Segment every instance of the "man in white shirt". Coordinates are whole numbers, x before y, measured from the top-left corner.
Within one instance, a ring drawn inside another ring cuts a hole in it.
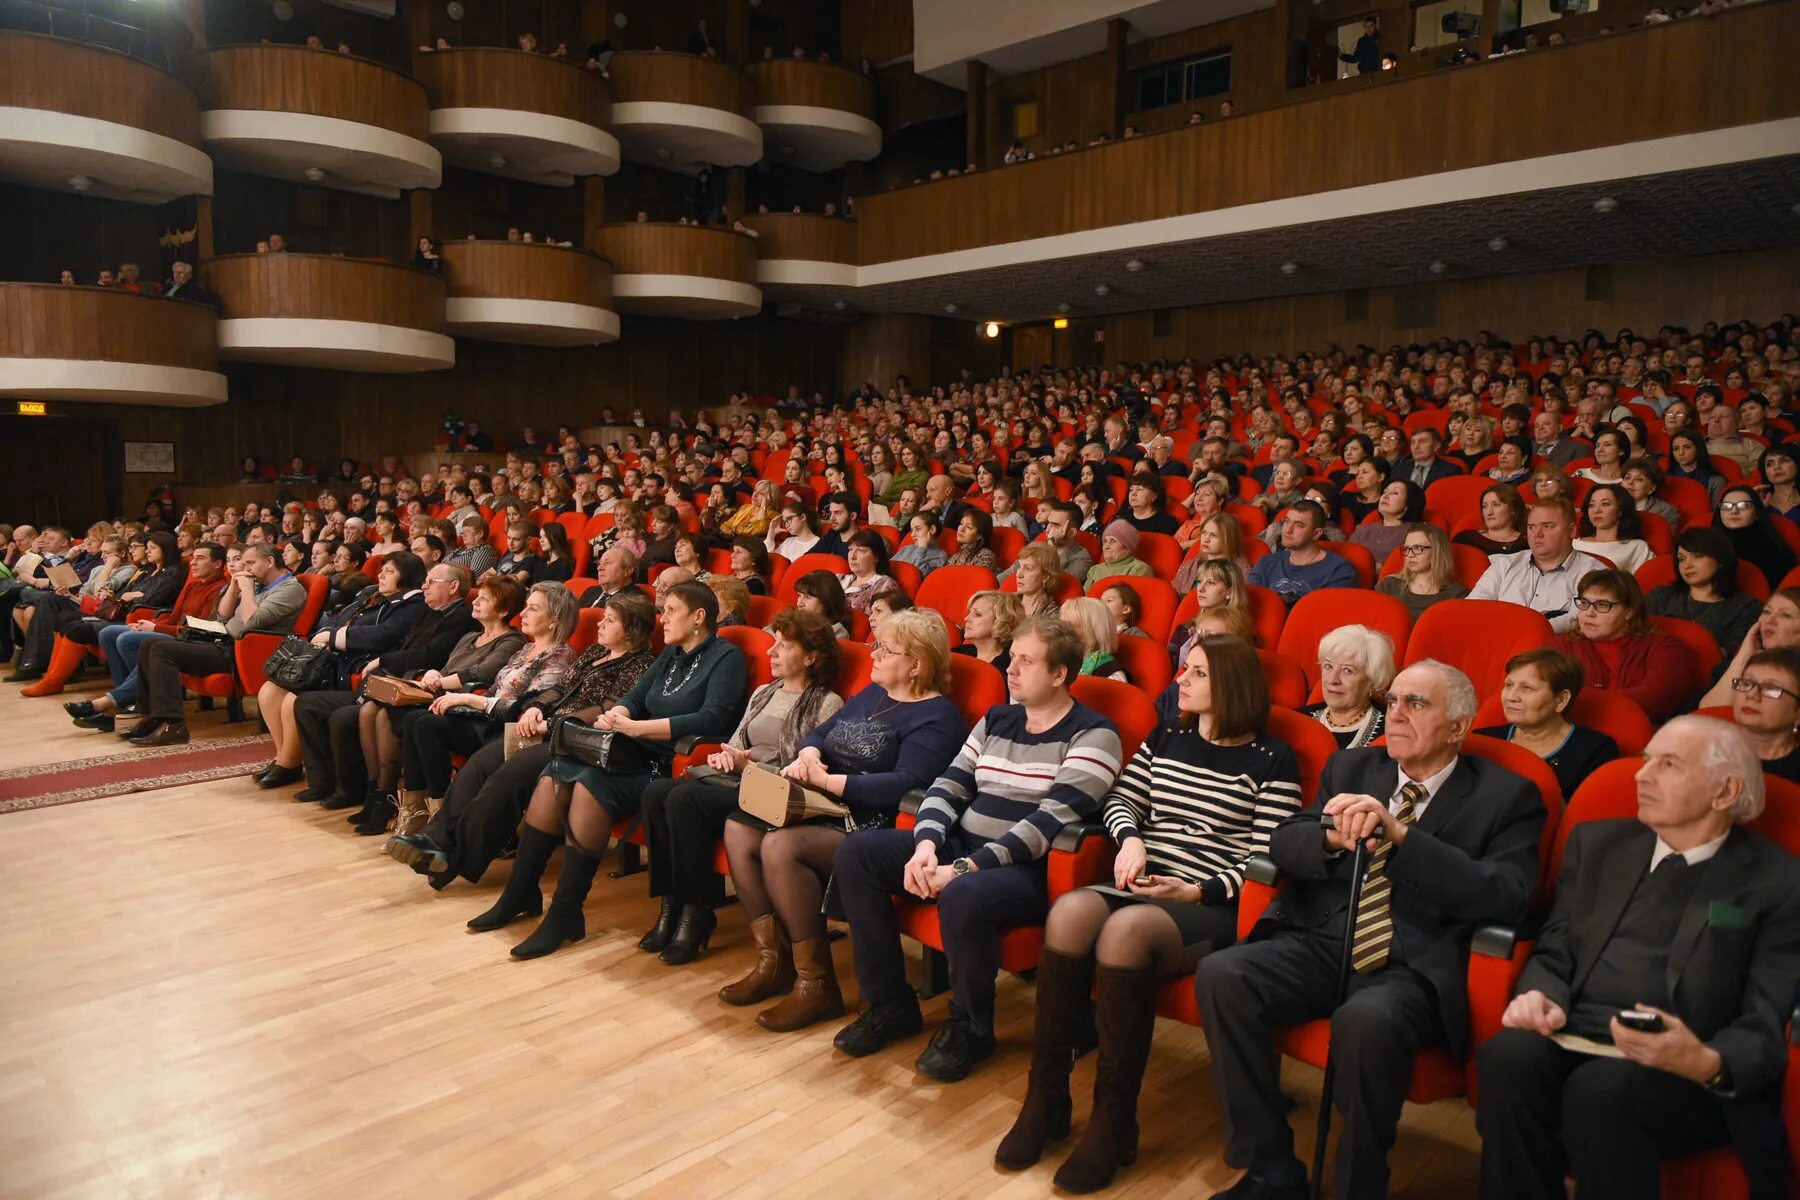
[[[1526,533],[1529,550],[1492,557],[1490,565],[1469,594],[1468,599],[1509,601],[1533,609],[1548,617],[1554,632],[1566,632],[1576,625],[1573,603],[1582,579],[1588,572],[1604,568],[1603,562],[1572,547],[1577,526],[1573,504],[1558,496],[1535,503],[1528,512]]]

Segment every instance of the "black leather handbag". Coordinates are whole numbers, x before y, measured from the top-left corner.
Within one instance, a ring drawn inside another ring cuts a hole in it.
[[[268,680],[287,691],[297,693],[323,688],[336,678],[336,654],[295,635],[288,635],[265,662],[264,673]]]
[[[616,775],[658,774],[663,760],[644,742],[631,736],[607,730],[599,730],[571,716],[556,718],[551,730],[551,747],[553,756],[574,758]]]

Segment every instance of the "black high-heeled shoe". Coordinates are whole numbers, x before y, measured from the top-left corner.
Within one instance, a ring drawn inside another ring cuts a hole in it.
[[[684,965],[693,961],[704,950],[717,926],[717,918],[712,908],[704,905],[686,905],[682,907],[676,930],[659,956],[665,965]]]
[[[651,953],[660,953],[668,944],[675,931],[679,910],[672,895],[665,895],[661,900],[661,907],[655,923],[651,929],[645,933],[637,944],[640,951]]]

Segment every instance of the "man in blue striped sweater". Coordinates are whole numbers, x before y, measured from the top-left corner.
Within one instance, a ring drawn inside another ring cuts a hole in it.
[[[1069,695],[1085,653],[1078,633],[1059,619],[1036,616],[1015,632],[1008,678],[1014,704],[993,707],[973,729],[958,756],[929,790],[913,830],[868,830],[847,838],[836,855],[834,879],[850,924],[864,1013],[835,1038],[837,1048],[860,1058],[923,1029],[918,999],[906,980],[899,924],[892,897],[904,893],[935,903],[953,988],[950,1015],[916,1063],[917,1071],[945,1083],[959,1080],[995,1049],[992,1022],[1001,937],[1008,928],[1043,923],[1048,909],[1046,858],[1058,833],[1069,823],[1092,819],[1122,766],[1121,742],[1113,724]]]

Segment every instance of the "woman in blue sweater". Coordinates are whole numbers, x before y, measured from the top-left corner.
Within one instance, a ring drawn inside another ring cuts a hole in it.
[[[851,810],[846,820],[814,821],[775,830],[742,812],[726,823],[725,840],[734,884],[753,928],[768,921],[767,938],[758,935],[758,958],[751,971],[719,992],[724,1002],[744,1007],[784,993],[787,997],[758,1016],[758,1025],[775,1032],[793,1031],[844,1013],[845,1006],[832,960],[821,908],[835,853],[850,831],[893,826],[905,793],[927,787],[952,762],[968,732],[958,706],[945,695],[951,683],[947,626],[936,611],[912,609],[889,616],[873,649],[872,682],[801,743],[797,758],[782,774],[837,798]]]

